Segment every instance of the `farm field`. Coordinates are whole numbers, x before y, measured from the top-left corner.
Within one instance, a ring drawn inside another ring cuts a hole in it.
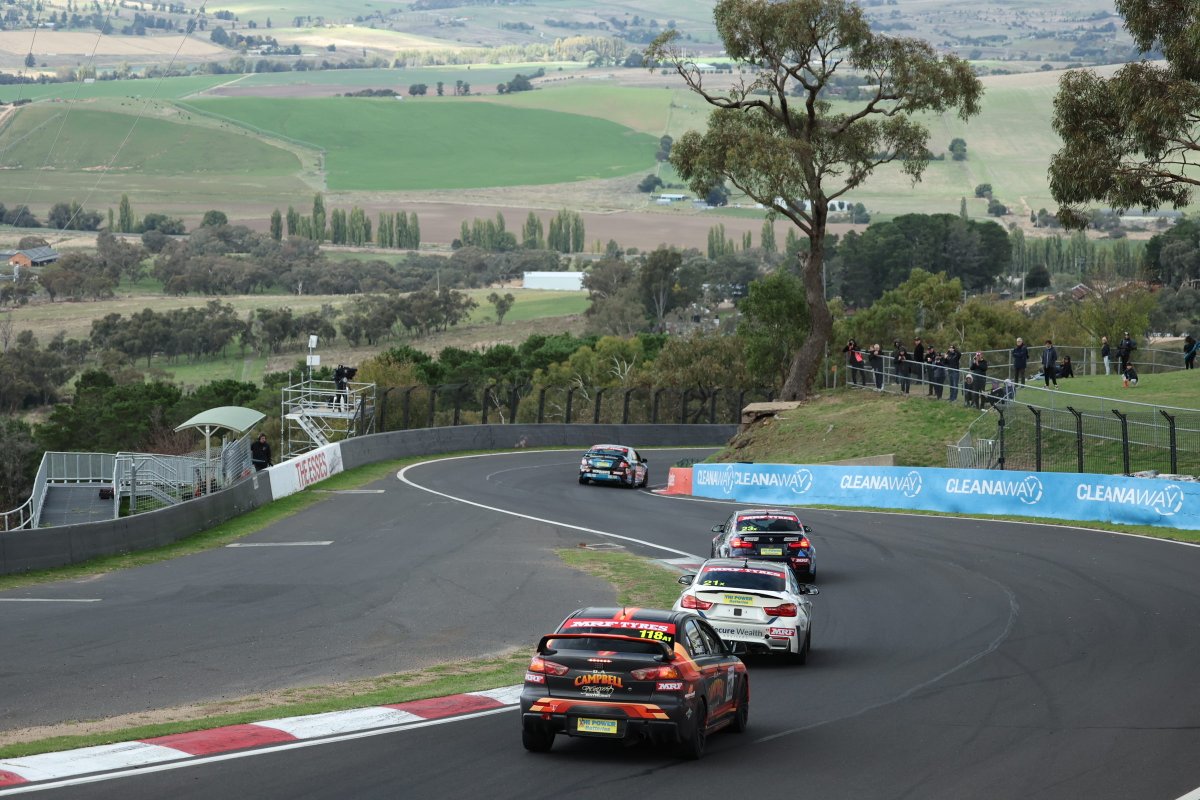
[[[331,190],[423,190],[550,183],[625,175],[652,167],[658,140],[604,120],[548,111],[513,109],[498,104],[450,103],[343,98],[293,100],[230,98],[191,101],[194,108],[272,133],[324,147],[327,184]]]
[[[199,75],[185,77],[155,78],[145,78],[99,81],[89,84],[81,82],[17,85],[0,85],[0,101],[9,102],[19,99],[43,100],[56,98],[67,100],[85,100],[116,97],[129,98],[151,98],[161,100],[177,99],[227,83],[235,82],[240,76],[222,75]]]

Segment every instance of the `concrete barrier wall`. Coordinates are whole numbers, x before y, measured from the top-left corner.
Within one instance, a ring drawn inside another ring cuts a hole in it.
[[[264,474],[255,474],[229,489],[153,512],[112,520],[60,527],[0,532],[0,575],[58,567],[106,556],[163,546],[208,529],[272,501],[271,483]],[[583,447],[602,442],[625,443],[638,447],[671,446],[720,446],[736,432],[736,425],[554,425],[483,425],[398,431],[351,439],[340,444],[345,470],[386,460],[467,450],[489,450],[546,446]],[[652,476],[665,481],[668,464],[658,465],[651,459]]]

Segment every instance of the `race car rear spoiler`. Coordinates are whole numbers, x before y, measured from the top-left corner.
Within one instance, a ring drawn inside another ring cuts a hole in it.
[[[616,634],[586,633],[557,633],[543,636],[539,641],[536,652],[540,655],[554,655],[557,651],[547,646],[548,642],[557,639],[601,639],[625,641],[658,646],[662,652],[660,657],[665,663],[674,660],[674,652],[672,647],[665,642],[657,640],[645,639],[638,637]]]

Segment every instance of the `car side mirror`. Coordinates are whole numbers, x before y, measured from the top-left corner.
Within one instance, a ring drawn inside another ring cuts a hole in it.
[[[724,524],[718,524],[720,525],[713,526],[711,530],[718,533],[724,532],[725,528]]]
[[[681,585],[688,586],[694,581],[695,575],[693,574],[684,574],[677,579],[677,583]]]
[[[818,595],[820,592],[818,588],[814,586],[806,584],[800,584],[800,594],[813,596]]]
[[[803,529],[806,534],[812,532],[810,526],[804,523],[803,528]]]
[[[749,649],[747,644],[742,641],[728,641],[722,640],[726,654],[743,655],[747,654]]]
[[[649,460],[646,458],[642,458],[641,461],[642,464],[649,464]]]

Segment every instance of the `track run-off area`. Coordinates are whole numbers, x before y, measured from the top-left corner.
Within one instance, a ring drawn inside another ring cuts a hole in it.
[[[804,510],[817,556],[819,578],[812,652],[805,667],[750,657],[750,728],[744,735],[715,734],[703,761],[683,762],[656,748],[558,737],[551,754],[528,754],[520,747],[519,712],[513,708],[385,732],[255,750],[83,779],[2,790],[74,798],[492,798],[763,795],[835,798],[1136,798],[1144,800],[1200,797],[1200,546],[1059,526],[842,510]],[[397,671],[533,645],[577,606],[613,604],[611,586],[565,567],[554,550],[605,541],[663,560],[707,556],[713,525],[724,520],[732,504],[577,484],[578,451],[528,451],[430,460],[353,493],[339,494],[232,546],[118,573],[0,593],[0,715],[5,729],[113,715]],[[662,485],[669,465],[705,451],[648,449],[652,485]]]

